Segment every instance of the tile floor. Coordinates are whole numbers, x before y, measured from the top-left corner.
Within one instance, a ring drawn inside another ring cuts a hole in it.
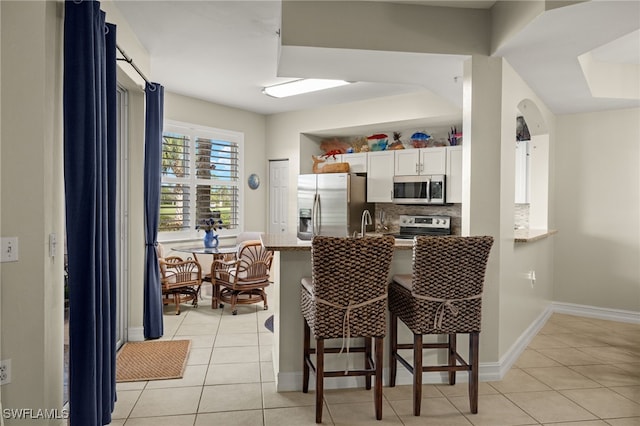
[[[411,386],[384,387],[383,421],[375,421],[372,393],[363,389],[325,391],[324,424],[347,425],[367,424],[376,425],[548,425],[623,426],[640,425],[640,326],[559,314],[554,314],[501,382],[480,383],[479,413],[473,416],[469,411],[466,383],[455,385],[424,385],[421,417],[412,416]],[[270,313],[259,306],[240,306],[238,316],[232,316],[228,307],[224,310],[211,310],[205,299],[198,310],[184,304],[181,316],[174,316],[172,306],[165,309],[165,339],[192,339],[192,347],[183,379],[118,384],[116,405],[112,425],[141,426],[263,425],[274,426],[314,424],[314,395],[298,392],[276,393],[271,361],[272,334],[263,326]]]

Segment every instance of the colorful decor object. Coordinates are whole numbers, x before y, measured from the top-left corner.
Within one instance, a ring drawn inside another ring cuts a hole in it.
[[[384,134],[375,134],[368,137],[367,138],[370,150],[373,151],[382,151],[387,149],[388,141],[388,135]]]
[[[416,132],[412,134],[411,139],[412,144],[414,148],[423,148],[428,146],[428,142],[427,141],[432,137],[428,134],[423,132]]]

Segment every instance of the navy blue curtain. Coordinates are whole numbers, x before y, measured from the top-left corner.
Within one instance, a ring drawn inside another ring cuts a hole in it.
[[[163,308],[157,255],[156,250],[159,219],[159,213],[161,182],[161,162],[164,89],[159,83],[148,83],[145,88],[146,108],[145,137],[145,163],[144,168],[145,184],[145,236],[146,250],[144,296],[144,314],[143,319],[145,339],[155,339],[163,336]]]
[[[66,218],[69,279],[69,352],[70,425],[101,425],[110,423],[115,401],[115,349],[116,257],[115,253],[116,135],[116,27],[105,23],[105,14],[100,9],[100,3],[92,1],[66,1],[64,30],[64,162]]]

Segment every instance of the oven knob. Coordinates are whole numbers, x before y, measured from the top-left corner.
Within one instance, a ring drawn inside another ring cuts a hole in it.
[[[435,222],[435,224],[439,224],[440,223],[440,219],[436,219]]]

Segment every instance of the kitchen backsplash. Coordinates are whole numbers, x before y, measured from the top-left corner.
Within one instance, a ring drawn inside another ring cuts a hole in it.
[[[394,233],[398,233],[400,228],[399,219],[399,215],[445,215],[451,217],[451,230],[453,235],[461,235],[461,204],[440,205],[428,206],[420,205],[416,206],[410,205],[402,205],[387,203],[375,203],[375,220],[376,230],[379,222],[379,212],[384,210],[385,218],[385,225],[389,228],[387,232]]]

